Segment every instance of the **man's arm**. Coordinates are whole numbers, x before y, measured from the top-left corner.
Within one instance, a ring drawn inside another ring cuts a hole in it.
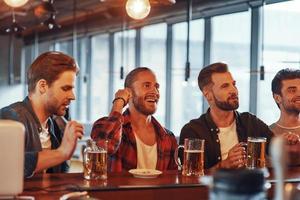
[[[108,117],[104,117],[99,119],[94,123],[91,134],[91,138],[97,142],[97,143],[101,143],[101,139],[108,139],[108,153],[111,154],[115,154],[117,151],[121,142],[123,118],[121,113],[123,109],[127,104],[131,96],[131,92],[130,89],[126,88],[125,89],[121,89],[116,92],[115,94],[115,98],[113,101],[113,103],[110,115]]]
[[[91,133],[91,138],[97,142],[97,143],[102,141],[100,140],[107,139],[108,141],[108,154],[112,154],[116,153],[118,149],[121,142],[122,130],[123,118],[120,112],[112,112],[109,117],[106,117],[98,119],[94,124]]]
[[[62,142],[59,148],[51,150],[45,150],[38,152],[35,156],[37,157],[35,163],[36,161],[36,165],[34,169],[34,172],[38,172],[51,167],[58,165],[67,160],[70,159],[73,154],[77,144],[77,139],[82,137],[83,135],[83,126],[75,121],[71,121],[66,124],[66,126],[63,138],[62,137]],[[25,155],[25,160],[31,160],[34,155],[34,153],[28,152]],[[28,175],[28,170],[32,170],[32,168],[25,164],[25,171]],[[26,167],[30,167],[27,170]],[[26,161],[29,162],[31,161]],[[30,175],[32,174],[31,172]]]

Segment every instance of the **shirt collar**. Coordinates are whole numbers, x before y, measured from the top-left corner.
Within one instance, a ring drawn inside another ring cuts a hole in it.
[[[210,109],[209,107],[205,115],[206,124],[207,124],[209,129],[211,133],[219,133],[220,130],[219,129],[216,125],[212,118],[211,117],[210,113]],[[239,113],[236,111],[234,111],[234,114],[235,122],[237,126],[238,127],[239,127],[239,123],[240,123],[238,119],[239,119]]]
[[[155,118],[156,117],[151,116],[151,122],[153,123],[156,133],[157,136],[161,138],[165,137],[167,133],[165,129],[162,126]],[[126,126],[130,126],[130,128],[132,128],[131,125],[130,116],[130,112],[128,108],[124,111],[123,116],[123,125]]]

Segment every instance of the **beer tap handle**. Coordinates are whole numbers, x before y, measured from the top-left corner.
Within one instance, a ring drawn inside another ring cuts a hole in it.
[[[284,150],[284,138],[281,136],[277,136],[279,137],[274,137],[271,142],[270,150],[272,159],[272,164],[274,169],[276,182],[275,187],[275,196],[274,200],[287,200],[284,187],[285,170],[286,166],[286,154]]]

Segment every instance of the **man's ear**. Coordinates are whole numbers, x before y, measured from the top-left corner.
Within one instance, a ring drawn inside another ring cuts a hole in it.
[[[281,104],[282,100],[282,97],[278,94],[273,94],[273,97],[277,104]]]
[[[48,87],[47,81],[45,79],[41,79],[37,82],[36,87],[36,91],[40,93],[41,94],[43,94],[47,91]]]
[[[210,87],[207,87],[203,88],[203,94],[204,96],[207,100],[209,103],[212,99],[211,87],[210,89]]]

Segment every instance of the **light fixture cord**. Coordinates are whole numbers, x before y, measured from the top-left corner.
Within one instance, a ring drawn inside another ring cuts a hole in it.
[[[189,81],[188,80],[190,76],[190,51],[189,53],[190,49],[190,23],[192,16],[192,0],[188,0],[187,5],[187,33],[186,50],[186,58],[185,75],[185,81]]]

